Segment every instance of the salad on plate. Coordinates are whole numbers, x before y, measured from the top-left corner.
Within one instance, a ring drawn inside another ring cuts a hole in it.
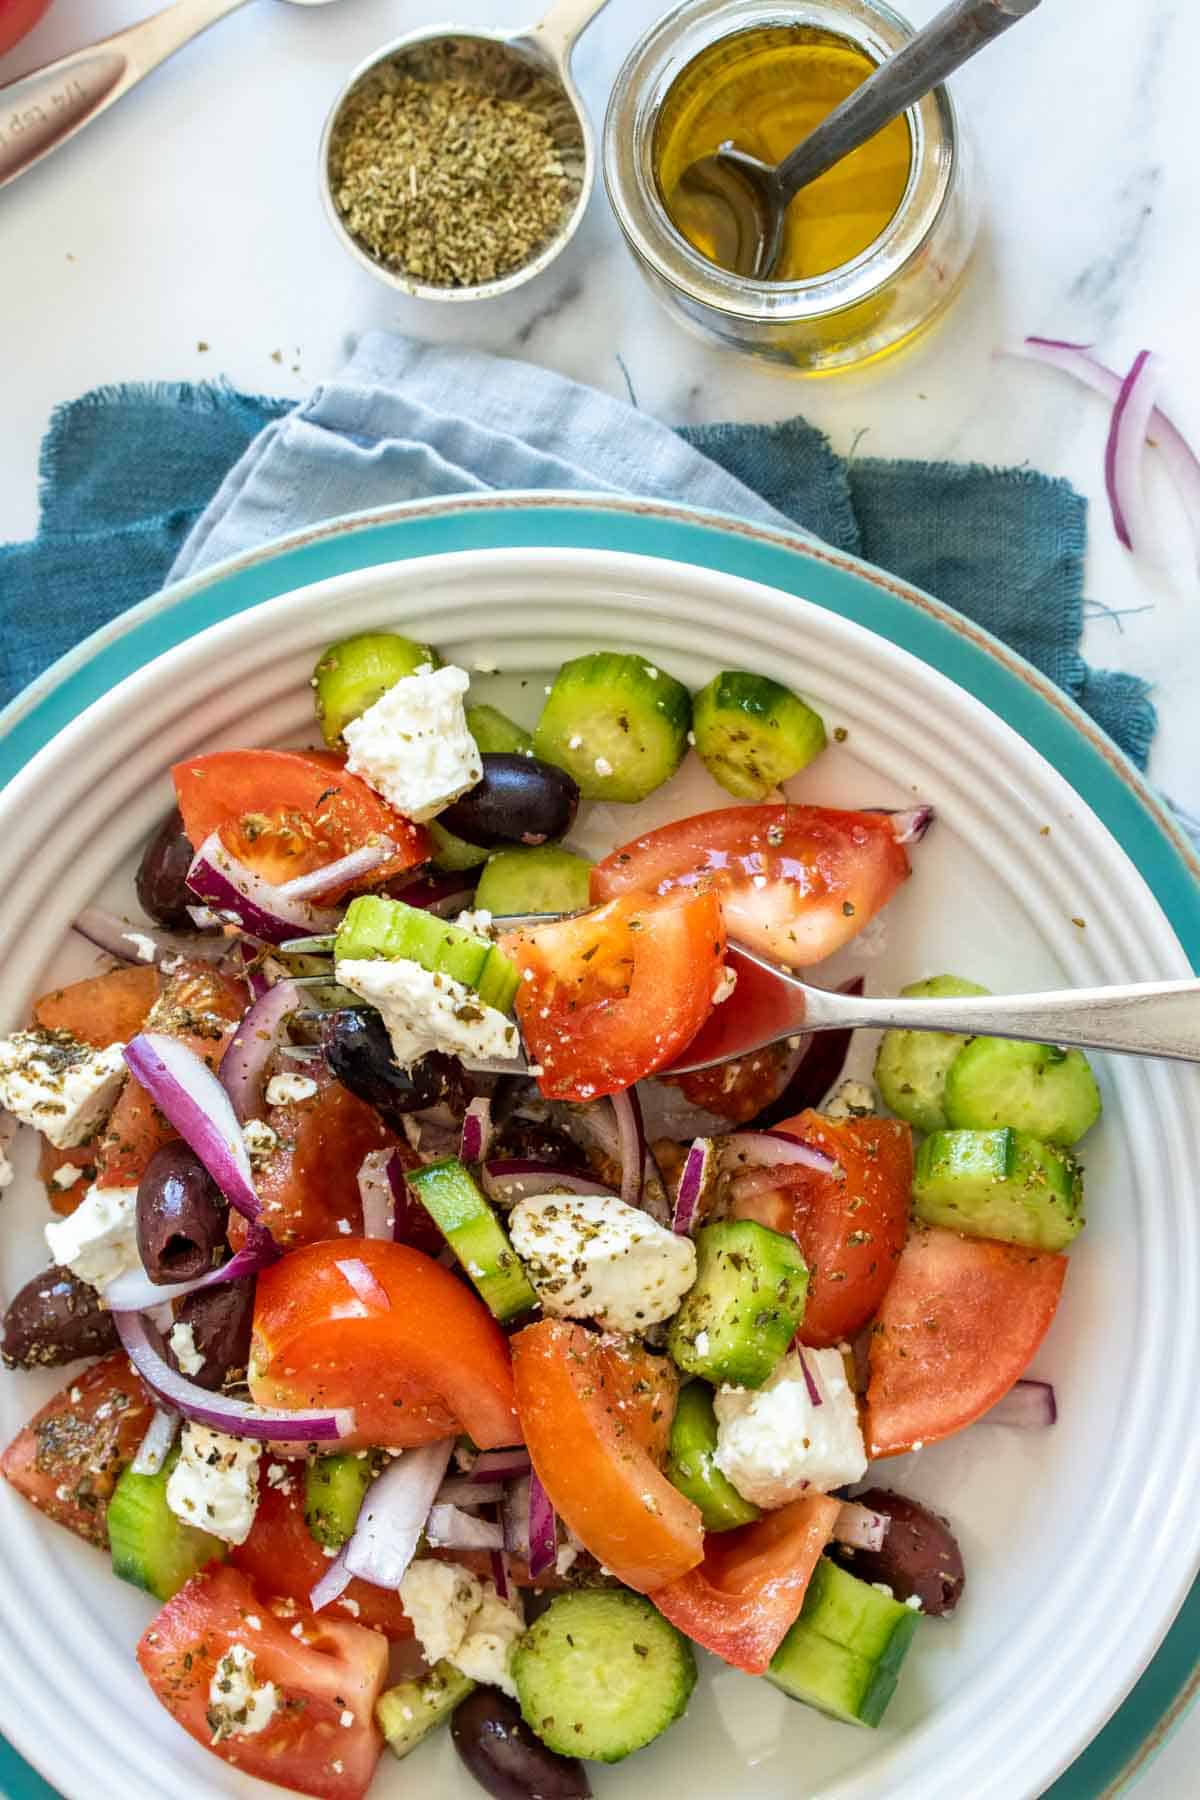
[[[469,694],[469,674],[401,635],[369,632],[331,646],[313,673],[322,748],[216,750],[174,766],[175,809],[144,849],[129,919],[89,908],[74,927],[107,956],[102,972],[45,994],[0,1048],[5,1133],[37,1132],[49,1260],[8,1303],[1,1349],[10,1370],[80,1366],[0,1456],[5,1479],[47,1517],[92,1544],[156,1603],[135,1653],[146,1682],[180,1727],[230,1765],[304,1794],[358,1800],[385,1752],[402,1760],[444,1725],[470,1774],[492,1795],[569,1800],[591,1793],[587,1764],[621,1761],[684,1719],[701,1651],[848,1725],[879,1726],[911,1652],[961,1602],[966,1574],[951,1525],[873,1466],[975,1424],[1051,1425],[1054,1390],[1025,1376],[1058,1306],[1084,1199],[1075,1145],[1100,1117],[1100,1092],[1080,1051],[908,1030],[882,1036],[871,1082],[845,1080],[846,1034],[800,1036],[693,1073],[671,1073],[717,1008],[741,1006],[728,944],[807,970],[852,943],[908,878],[931,813],[808,804],[796,779],[827,747],[824,721],[802,698],[759,673],[723,671],[697,694],[637,654],[585,654],[557,672],[532,734]],[[674,817],[670,783],[691,749],[726,793],[725,805]],[[582,809],[628,822],[598,862],[580,854]],[[939,972],[905,993],[980,993],[966,978]]]

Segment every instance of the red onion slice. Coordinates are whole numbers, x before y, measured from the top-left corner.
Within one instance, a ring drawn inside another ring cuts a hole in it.
[[[344,1545],[309,1592],[309,1607],[315,1614],[339,1598],[353,1578],[346,1564],[346,1552],[349,1545]]]
[[[305,1005],[303,992],[292,980],[283,980],[268,988],[257,997],[239,1025],[224,1053],[217,1076],[229,1096],[240,1123],[262,1116],[264,1105],[264,1076],[270,1060],[281,1044],[288,1016]]]
[[[887,812],[891,818],[893,835],[897,843],[904,846],[921,841],[934,821],[936,811],[932,805],[925,804],[908,810],[896,811],[892,809],[863,809]]]
[[[367,1307],[386,1312],[391,1310],[390,1298],[374,1273],[361,1258],[348,1257],[337,1260],[337,1267],[358,1299]]]
[[[181,1425],[180,1415],[174,1409],[160,1406],[156,1409],[130,1467],[135,1474],[152,1476],[158,1474],[173,1446]]]
[[[806,1360],[803,1347],[797,1344],[796,1351],[799,1363],[804,1379],[810,1403],[814,1408],[823,1405],[823,1396]]]
[[[268,1230],[260,1224],[251,1222],[244,1245],[225,1263],[201,1276],[177,1283],[159,1284],[152,1282],[143,1268],[127,1270],[99,1290],[105,1307],[112,1312],[141,1311],[172,1302],[193,1292],[256,1274],[279,1259],[282,1252]]]
[[[511,1449],[500,1449],[481,1452],[473,1465],[467,1478],[471,1483],[489,1483],[495,1481],[506,1481],[525,1476],[530,1472],[531,1464],[527,1451],[518,1446]]]
[[[722,1141],[722,1161],[723,1173],[732,1174],[738,1170],[771,1169],[789,1166],[802,1166],[822,1174],[830,1174],[836,1166],[832,1158],[806,1144],[793,1134],[777,1131],[744,1130],[731,1133]]]
[[[672,1218],[672,1230],[679,1235],[690,1235],[696,1227],[716,1184],[720,1166],[719,1147],[712,1138],[697,1137],[689,1149],[681,1175]]]
[[[456,1506],[438,1501],[431,1507],[425,1528],[430,1547],[441,1548],[503,1550],[503,1532],[499,1523],[475,1517]]]
[[[124,1058],[134,1077],[149,1093],[161,1111],[199,1158],[231,1205],[253,1222],[260,1210],[240,1121],[225,1088],[204,1062],[185,1042],[159,1033],[142,1032],[125,1046]]]
[[[232,914],[248,932],[266,942],[278,944],[302,932],[312,935],[327,934],[335,929],[340,915],[337,910],[317,908],[303,899],[292,899],[236,859],[224,846],[217,831],[212,833],[198,850],[188,873],[187,886],[203,901],[219,913]]]
[[[481,1171],[482,1185],[489,1198],[500,1204],[511,1205],[524,1196],[556,1192],[584,1195],[611,1195],[615,1191],[589,1174],[537,1162],[515,1159],[501,1159],[485,1163]]]
[[[617,1127],[621,1173],[620,1198],[628,1204],[636,1207],[640,1205],[644,1179],[646,1150],[640,1104],[633,1088],[609,1096]]]
[[[490,1555],[493,1582],[496,1588],[498,1597],[503,1601],[508,1601],[510,1597],[510,1590],[506,1566],[506,1561],[502,1550],[493,1550]]]
[[[1052,1427],[1057,1422],[1057,1399],[1052,1384],[1040,1380],[1024,1379],[1019,1381],[982,1416],[981,1422],[1030,1429],[1038,1429]]]
[[[143,1381],[160,1399],[187,1418],[233,1436],[276,1441],[325,1442],[346,1438],[354,1431],[354,1411],[347,1409],[319,1412],[284,1411],[264,1408],[198,1387],[169,1365],[152,1339],[149,1325],[141,1313],[121,1312],[113,1315],[123,1348]]]
[[[531,1576],[535,1576],[554,1566],[557,1554],[557,1518],[549,1498],[536,1472],[531,1471],[528,1510],[529,1571]]]
[[[482,1163],[486,1156],[492,1139],[491,1100],[485,1096],[477,1096],[469,1102],[463,1120],[459,1157],[465,1164]]]
[[[1158,382],[1158,364],[1147,349],[1139,351],[1120,387],[1111,417],[1105,452],[1105,485],[1117,538],[1129,551],[1147,551],[1153,535],[1147,514],[1144,487],[1144,463],[1146,436]]]
[[[456,1477],[445,1480],[438,1491],[437,1502],[471,1509],[487,1504],[498,1504],[503,1500],[505,1491],[503,1483],[498,1480],[487,1482],[474,1482],[470,1477]]]
[[[331,863],[281,884],[275,891],[286,903],[310,899],[360,879],[395,855],[397,847],[391,839],[381,836],[374,842],[353,851]]]
[[[889,1516],[852,1501],[843,1502],[833,1528],[833,1541],[864,1551],[877,1552],[882,1549],[890,1522]]]
[[[417,1448],[407,1449],[376,1479],[365,1495],[353,1535],[345,1548],[345,1567],[351,1575],[385,1588],[397,1589],[411,1561],[448,1465],[454,1440],[449,1438]]]
[[[362,1205],[364,1238],[389,1240],[393,1237],[395,1220],[395,1201],[388,1168],[396,1155],[393,1149],[368,1152],[359,1168],[357,1175],[357,1182]]]
[[[132,925],[99,908],[91,907],[84,909],[73,922],[72,929],[106,954],[122,961],[156,967],[175,956],[210,959],[224,950],[224,942],[174,936],[157,927]]]
[[[529,1529],[532,1477],[532,1471],[512,1483],[501,1505],[501,1521],[504,1533],[505,1549],[512,1554],[527,1561],[530,1554],[530,1538]]]

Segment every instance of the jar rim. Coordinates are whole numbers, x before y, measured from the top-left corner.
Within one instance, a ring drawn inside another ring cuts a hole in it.
[[[792,281],[761,281],[735,274],[709,261],[686,240],[671,220],[662,201],[653,172],[653,133],[663,102],[682,73],[711,45],[761,28],[807,26],[845,40],[877,64],[907,41],[915,28],[881,0],[707,0],[683,0],[648,29],[626,57],[614,84],[603,130],[603,169],[610,205],[631,248],[660,279],[689,299],[733,317],[771,322],[818,317],[856,304],[890,284],[933,234],[949,198],[960,159],[960,135],[952,97],[943,84],[905,111],[911,149],[908,179],[896,209],[882,231],[855,258],[823,274]]]

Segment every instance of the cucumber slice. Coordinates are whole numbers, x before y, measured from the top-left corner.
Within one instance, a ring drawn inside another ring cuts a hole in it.
[[[166,1602],[212,1559],[225,1559],[228,1546],[219,1538],[185,1522],[168,1507],[166,1496],[167,1482],[180,1454],[177,1445],[155,1475],[138,1474],[126,1466],[115,1485],[107,1512],[107,1530],[114,1574]]]
[[[681,1392],[674,1417],[664,1472],[673,1485],[700,1509],[705,1530],[719,1532],[752,1522],[762,1516],[758,1507],[743,1498],[713,1462],[718,1433],[711,1390],[701,1381],[689,1383]]]
[[[319,1456],[307,1464],[305,1474],[305,1519],[311,1538],[327,1548],[340,1548],[353,1534],[364,1496],[376,1473],[375,1459],[369,1454],[341,1453]]]
[[[393,633],[363,633],[341,640],[325,650],[316,664],[313,679],[316,713],[326,743],[332,746],[339,744],[345,725],[363,713],[397,682],[427,664],[436,669],[441,663],[435,650]]]
[[[382,895],[364,895],[353,899],[335,934],[337,960],[402,959],[413,961],[429,971],[445,973],[475,991],[483,1003],[507,1014],[516,995],[519,979],[515,966],[497,946],[434,916],[428,912]]]
[[[497,851],[491,854],[478,884],[474,904],[498,918],[521,915],[571,913],[588,908],[591,862],[552,845]]]
[[[568,661],[559,671],[532,737],[536,756],[571,773],[584,798],[631,803],[645,798],[674,773],[685,755],[691,719],[691,700],[683,684],[634,654],[596,653]]]
[[[695,1655],[686,1638],[643,1597],[626,1590],[569,1592],[556,1597],[514,1648],[511,1666],[524,1720],[549,1748],[561,1754],[609,1763],[618,1761],[654,1740],[684,1712],[696,1681]]]
[[[466,708],[466,720],[468,729],[475,740],[481,754],[503,753],[532,755],[533,735],[497,709],[485,704]]]
[[[1001,1125],[1009,1125],[1052,1144],[1071,1145],[1084,1135],[1101,1116],[1101,1098],[1091,1067],[1081,1050],[978,1036],[965,1045],[951,1062],[946,1078],[944,1108],[949,1126],[982,1130]]]
[[[458,872],[481,866],[487,860],[489,853],[486,848],[470,844],[453,835],[435,819],[426,824],[433,846],[432,860],[436,867],[451,872]]]
[[[943,1109],[947,1070],[969,1039],[962,1034],[889,1030],[881,1040],[875,1066],[875,1080],[885,1105],[890,1111],[923,1132],[945,1129],[949,1122]],[[968,980],[946,973],[902,987],[901,996],[917,998],[949,998],[987,995],[988,989]]]
[[[899,1671],[917,1629],[918,1613],[823,1557],[817,1563],[800,1614],[772,1659],[766,1679],[789,1696],[846,1722],[878,1727],[897,1685]]]
[[[1083,1184],[1080,1170],[1069,1154],[1022,1131],[1005,1128],[991,1131],[951,1130],[933,1133],[921,1145],[915,1162],[913,1193],[916,1216],[925,1223],[1047,1251],[1063,1250],[1083,1229]]]
[[[827,740],[823,718],[793,692],[770,678],[745,672],[725,672],[718,675],[693,699],[693,727],[696,750],[714,778],[734,797],[757,802],[812,761],[825,747]]]
[[[463,1163],[452,1157],[406,1172],[406,1180],[440,1229],[483,1300],[497,1319],[504,1323],[532,1309],[538,1299],[502,1224]]]
[[[765,1382],[787,1350],[804,1316],[809,1271],[794,1240],[751,1220],[727,1220],[704,1227],[696,1235],[697,1277],[671,1324],[668,1351],[680,1369],[713,1382],[756,1388]]]
[[[437,1662],[424,1677],[401,1682],[385,1691],[376,1703],[375,1719],[390,1749],[399,1758],[405,1757],[434,1730],[448,1721],[455,1708],[474,1690],[476,1683],[456,1670],[448,1662]]]

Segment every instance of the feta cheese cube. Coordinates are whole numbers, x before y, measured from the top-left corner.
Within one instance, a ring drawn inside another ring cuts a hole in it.
[[[515,1024],[497,1009],[484,1004],[470,988],[448,975],[429,971],[407,959],[348,960],[336,963],[336,980],[378,1009],[387,1028],[397,1062],[407,1068],[430,1051],[440,1050],[468,1061],[511,1058],[520,1045]]]
[[[169,1343],[180,1371],[187,1376],[194,1376],[203,1368],[205,1359],[196,1346],[192,1323],[177,1321],[173,1325],[169,1335]]]
[[[318,1084],[313,1078],[295,1073],[285,1072],[272,1077],[267,1084],[265,1094],[267,1104],[273,1107],[281,1107],[300,1103],[314,1097],[318,1091]]]
[[[244,1644],[234,1643],[219,1662],[210,1683],[206,1719],[213,1732],[212,1743],[217,1743],[229,1737],[258,1734],[269,1725],[278,1707],[279,1693],[273,1681],[257,1681],[254,1653]]]
[[[43,1230],[53,1263],[71,1270],[81,1280],[99,1288],[140,1263],[136,1235],[137,1187],[106,1188],[93,1184],[76,1210],[61,1220],[52,1221]]]
[[[56,1148],[65,1149],[83,1144],[95,1135],[108,1118],[124,1080],[123,1046],[115,1042],[101,1051],[82,1043],[65,1032],[21,1031],[0,1040],[0,1104],[22,1122],[41,1130]]]
[[[455,1563],[423,1558],[411,1563],[400,1583],[399,1595],[427,1661],[431,1664],[450,1659],[464,1642],[471,1621],[481,1605],[483,1594],[481,1583],[466,1569]]]
[[[824,1115],[833,1119],[843,1119],[874,1114],[877,1110],[877,1097],[872,1084],[848,1078],[840,1084],[823,1108]]]
[[[250,1159],[252,1168],[257,1167],[268,1161],[278,1147],[279,1139],[274,1129],[264,1120],[252,1118],[243,1125],[243,1137]]]
[[[553,1316],[594,1320],[610,1330],[638,1332],[671,1316],[696,1278],[696,1254],[691,1238],[668,1231],[643,1212],[612,1196],[585,1196],[553,1192],[521,1198],[508,1216],[511,1239],[538,1293],[544,1311]]]
[[[260,1448],[256,1441],[237,1438],[188,1420],[182,1428],[180,1456],[168,1480],[166,1496],[169,1508],[186,1522],[238,1546],[249,1536],[257,1509]]]
[[[863,1478],[867,1464],[855,1397],[847,1382],[843,1358],[836,1349],[804,1349],[803,1357],[821,1403],[814,1405],[798,1351],[787,1354],[763,1386],[755,1391],[725,1386],[714,1397],[719,1436],[713,1460],[743,1497],[766,1509],[783,1506],[806,1489],[827,1492]]]
[[[427,666],[394,684],[383,696],[343,730],[348,752],[346,769],[359,776],[398,811],[416,822],[428,820],[480,781],[483,770],[477,744],[467,728],[464,701],[470,678],[463,669],[451,665],[435,670]]]
[[[519,1595],[510,1603],[501,1599],[492,1581],[482,1583],[481,1604],[469,1622],[466,1635],[449,1660],[464,1675],[482,1684],[498,1687],[513,1699],[517,1699],[517,1690],[509,1668],[512,1649],[525,1630]]]

